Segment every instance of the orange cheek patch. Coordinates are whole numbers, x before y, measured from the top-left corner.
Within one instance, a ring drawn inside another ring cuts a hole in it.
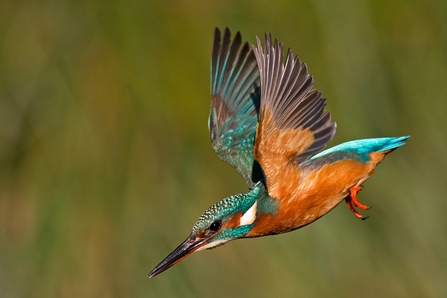
[[[204,237],[205,232],[206,231],[203,230],[199,231],[196,237],[196,238],[200,238]]]
[[[240,221],[242,214],[242,212],[238,212],[229,218],[222,227],[223,228],[236,228],[240,225]]]

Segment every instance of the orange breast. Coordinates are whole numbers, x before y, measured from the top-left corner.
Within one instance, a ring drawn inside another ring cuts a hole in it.
[[[279,129],[276,125],[272,112],[265,105],[261,109],[253,152],[255,158],[262,167],[265,178],[269,196],[276,198],[279,202],[279,209],[276,214],[259,214],[256,223],[246,237],[253,237],[290,231],[311,223],[331,210],[347,196],[351,187],[360,185],[371,175],[378,164],[390,151],[376,152],[370,154],[370,161],[366,163],[350,159],[339,160],[317,169],[301,169],[295,158],[306,150],[315,141],[312,132],[307,129]]]
[[[282,171],[277,174],[277,183],[274,193],[268,193],[279,200],[279,210],[275,215],[261,214],[257,219],[257,223],[249,233],[247,237],[254,237],[269,234],[274,234],[287,232],[309,224],[327,213],[343,200],[349,193],[349,189],[353,186],[361,185],[373,172],[378,163],[384,158],[384,154],[376,154],[372,157],[371,162],[367,164],[352,159],[337,161],[333,163],[325,165],[319,169],[304,171],[300,170],[298,165],[291,164]]]

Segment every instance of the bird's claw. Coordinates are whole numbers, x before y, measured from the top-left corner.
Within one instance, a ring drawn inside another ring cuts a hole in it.
[[[355,210],[354,206],[358,207],[364,210],[368,210],[373,206],[367,206],[360,203],[356,200],[356,195],[359,190],[361,190],[362,186],[354,186],[349,190],[351,191],[349,196],[345,198],[348,207],[353,213],[356,217],[362,220],[364,220],[369,217],[364,217],[359,213]]]

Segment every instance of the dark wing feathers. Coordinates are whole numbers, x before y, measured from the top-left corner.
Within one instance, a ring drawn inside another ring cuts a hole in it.
[[[237,32],[232,42],[230,30],[226,27],[222,37],[220,30],[215,28],[211,65],[211,93],[212,99],[208,125],[211,140],[215,151],[219,158],[229,163],[240,173],[248,187],[252,187],[259,179],[260,171],[256,165],[253,156],[253,146],[256,130],[258,113],[260,101],[259,86],[259,73],[255,57],[248,43],[242,44],[241,34]]]
[[[230,31],[227,27],[222,34],[217,27],[214,33],[213,49],[211,63],[211,89],[212,101],[209,119],[209,132],[212,143],[218,157],[232,165],[242,176],[248,187],[251,187],[263,176],[253,157],[253,147],[260,105],[266,105],[272,112],[276,126],[280,129],[309,129],[313,134],[314,142],[295,158],[296,162],[301,163],[324,148],[336,133],[336,123],[331,120],[329,112],[324,110],[325,100],[319,90],[311,90],[313,83],[313,77],[308,73],[306,64],[302,63],[298,57],[294,58],[291,48],[287,52],[285,64],[283,64],[283,44],[276,39],[273,45],[271,35],[265,35],[264,54],[259,38],[257,38],[257,47],[250,48],[247,42],[243,44],[241,35],[238,31],[232,41]]]
[[[285,65],[283,63],[283,46],[276,38],[273,45],[271,35],[265,34],[264,53],[262,51],[261,40],[257,37],[257,48],[253,46],[253,50],[257,60],[259,69],[261,86],[261,106],[266,105],[272,113],[276,126],[280,129],[308,129],[313,133],[314,139],[313,143],[295,158],[296,162],[301,163],[306,160],[311,156],[322,150],[335,135],[336,131],[336,123],[331,120],[329,112],[324,110],[325,100],[322,95],[318,90],[311,90],[313,83],[313,77],[308,73],[306,64],[302,63],[296,55],[295,59],[291,49],[288,50]]]

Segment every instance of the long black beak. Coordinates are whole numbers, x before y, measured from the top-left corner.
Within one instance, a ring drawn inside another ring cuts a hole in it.
[[[151,278],[161,273],[181,260],[199,248],[202,243],[204,239],[192,239],[189,237],[181,244],[162,261],[148,274],[148,277]]]

